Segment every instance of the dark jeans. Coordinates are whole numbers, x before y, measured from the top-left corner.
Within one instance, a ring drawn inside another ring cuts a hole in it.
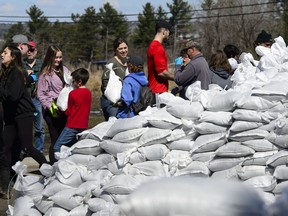
[[[114,106],[113,105],[103,94],[100,99],[100,102],[104,117],[107,122],[109,118],[109,117],[113,116],[116,117],[118,112],[118,107]]]
[[[63,113],[57,118],[52,117],[51,113],[50,113],[49,109],[45,109],[47,110],[43,110],[43,117],[48,127],[51,143],[49,150],[49,155],[50,163],[52,163],[52,164],[58,160],[55,159],[54,152],[54,146],[57,140],[65,126],[67,121],[67,118],[65,114]]]

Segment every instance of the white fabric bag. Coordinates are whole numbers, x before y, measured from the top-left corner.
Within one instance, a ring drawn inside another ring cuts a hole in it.
[[[74,89],[72,85],[65,85],[63,89],[60,92],[57,99],[57,103],[56,103],[58,107],[61,111],[66,111],[66,110],[68,106],[68,97],[70,92]]]
[[[115,103],[120,100],[121,95],[122,83],[122,82],[119,76],[117,76],[112,68],[113,64],[114,63],[109,63],[111,64],[106,65],[106,68],[110,71],[109,80],[106,88],[104,94],[108,99],[110,101],[113,103]]]

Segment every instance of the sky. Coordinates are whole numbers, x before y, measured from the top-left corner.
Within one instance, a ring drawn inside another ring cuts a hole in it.
[[[84,14],[87,7],[93,6],[96,10],[97,13],[102,6],[108,2],[119,12],[125,15],[128,14],[137,14],[143,12],[143,6],[150,1],[144,0],[0,0],[0,23],[10,21],[14,22],[23,21],[28,21],[26,10],[28,10],[32,5],[36,5],[40,10],[44,12],[44,16],[48,17],[51,16],[71,16],[72,12],[74,14],[78,13],[80,14]],[[149,2],[156,8],[161,5],[164,9],[164,10],[168,11],[166,3],[172,4],[173,0],[154,0]],[[200,0],[187,0],[187,2],[195,8],[199,8]],[[134,21],[137,20],[137,16],[127,16],[128,20]],[[71,19],[63,19],[57,18],[61,21],[71,21]],[[25,16],[23,17],[10,17],[12,16]],[[56,20],[51,18],[49,21],[54,21]]]

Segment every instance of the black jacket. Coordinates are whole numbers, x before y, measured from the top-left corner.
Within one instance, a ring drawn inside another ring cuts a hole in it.
[[[25,80],[23,72],[15,68],[10,70],[6,70],[1,77],[0,82],[0,96],[2,99],[4,114],[4,118],[5,124],[13,123],[15,118],[19,118],[24,117],[33,116],[35,109],[33,103],[25,85]]]

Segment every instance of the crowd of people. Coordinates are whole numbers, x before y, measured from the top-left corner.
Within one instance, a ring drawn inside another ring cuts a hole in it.
[[[32,157],[40,166],[45,163],[54,164],[57,160],[56,153],[60,151],[62,145],[71,146],[75,143],[77,134],[88,128],[89,116],[92,100],[91,91],[85,86],[89,78],[89,72],[83,68],[79,68],[72,72],[62,63],[62,50],[56,45],[49,46],[43,60],[37,58],[37,44],[33,41],[29,41],[25,35],[18,34],[12,38],[13,43],[6,46],[1,55],[0,90],[0,197],[4,198],[8,196],[9,184],[13,181],[14,171],[10,168],[25,155]],[[200,81],[202,89],[207,90],[210,84],[216,84],[225,89],[231,88],[233,83],[231,78],[238,65],[241,52],[237,46],[230,44],[212,54],[211,61],[207,61],[201,51],[201,43],[192,40],[187,42],[184,49],[180,51],[180,56],[175,59],[175,71],[169,71],[168,64],[168,56],[165,50],[164,46],[173,32],[172,24],[161,19],[155,26],[155,36],[147,49],[147,77],[144,68],[144,59],[137,55],[128,55],[128,42],[122,38],[118,38],[113,42],[114,56],[107,62],[112,64],[113,70],[122,82],[121,93],[117,102],[111,102],[104,93],[109,82],[110,74],[109,70],[103,72],[101,88],[102,94],[100,102],[104,117],[107,122],[110,117],[123,118],[129,118],[134,116],[133,105],[139,100],[141,87],[148,86],[155,95],[169,91],[169,81],[173,81],[178,85],[170,92],[186,99],[186,89],[196,81]],[[259,55],[272,45],[272,36],[263,30],[258,36],[255,42],[256,52]],[[43,155],[45,139],[44,122],[46,122],[49,132],[51,143],[49,150],[49,160]],[[67,109],[60,109],[58,97],[65,89],[66,93]],[[68,87],[73,88],[67,92]]]

